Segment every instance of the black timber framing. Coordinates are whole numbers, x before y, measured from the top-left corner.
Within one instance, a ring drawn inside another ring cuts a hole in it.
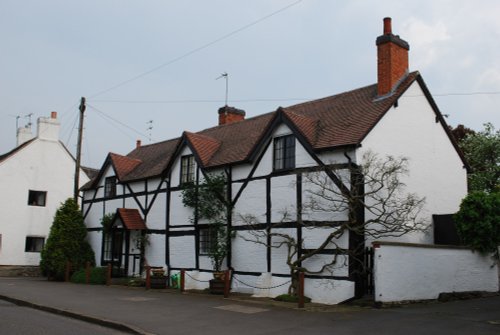
[[[349,277],[355,284],[355,298],[360,298],[365,294],[365,290],[363,276],[364,271],[363,264],[363,255],[365,243],[364,230],[363,228],[365,223],[364,192],[364,177],[358,168],[353,167],[351,170],[351,192],[353,193],[355,201],[350,201],[350,214],[351,220],[350,224],[353,228],[349,230],[349,252],[348,265]]]
[[[272,209],[271,194],[271,179],[269,176],[266,180],[266,234],[267,238],[266,243],[266,260],[267,272],[271,272],[272,257],[272,253],[271,246],[272,241],[270,233],[271,233],[271,219],[272,221],[271,214]]]
[[[169,177],[167,179],[167,190],[166,194],[165,215],[165,262],[168,269],[168,274],[170,278],[170,266],[169,268],[170,260],[170,242],[169,240],[171,235],[170,234],[170,216],[171,198],[170,183],[171,179],[171,175],[169,173]]]

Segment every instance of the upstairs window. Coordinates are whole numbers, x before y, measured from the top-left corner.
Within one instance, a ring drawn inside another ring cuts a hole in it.
[[[291,135],[279,137],[274,139],[274,162],[273,167],[274,171],[284,170],[291,169],[295,168],[295,136]]]
[[[43,237],[27,236],[26,239],[25,248],[25,252],[41,252],[44,246],[44,242],[45,238]]]
[[[105,184],[104,195],[106,198],[113,197],[116,195],[116,177],[107,177],[105,180]]]
[[[45,191],[39,191],[29,190],[28,201],[28,205],[33,206],[40,206],[44,207],[46,204],[46,198],[47,192]]]
[[[188,156],[182,156],[181,159],[181,184],[189,183],[193,183],[195,180],[195,162],[193,154]]]

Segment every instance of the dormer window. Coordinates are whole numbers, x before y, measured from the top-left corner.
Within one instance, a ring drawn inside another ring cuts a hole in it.
[[[105,180],[104,196],[107,198],[116,196],[116,177],[107,177]]]
[[[274,139],[274,155],[273,170],[275,171],[291,169],[295,168],[295,136],[291,135],[284,136],[278,137]]]
[[[192,183],[195,181],[195,163],[194,156],[192,155],[188,155],[186,156],[182,156],[181,159],[181,177],[180,175],[181,184]]]

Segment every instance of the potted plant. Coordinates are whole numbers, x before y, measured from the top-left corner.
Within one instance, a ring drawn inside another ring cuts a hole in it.
[[[210,235],[211,237],[208,255],[212,263],[214,272],[213,273],[214,279],[209,281],[210,287],[210,292],[214,294],[224,294],[224,280],[225,272],[221,270],[223,263],[228,253],[229,244],[228,243],[230,237],[227,228],[222,222],[218,221],[211,224],[210,227]]]
[[[228,253],[230,235],[226,225],[228,213],[231,211],[231,203],[226,198],[226,179],[224,175],[216,175],[214,176],[207,176],[203,183],[198,185],[190,184],[185,185],[183,191],[183,202],[186,207],[190,207],[197,210],[198,215],[196,219],[203,219],[209,222],[209,241],[208,257],[210,258],[214,272],[214,279],[210,281],[211,293],[223,293],[224,283],[224,272],[222,272],[223,263]],[[214,288],[222,286],[222,290]]]
[[[166,287],[166,281],[165,270],[162,268],[152,268],[151,271],[150,283],[150,287],[153,289],[165,289]]]

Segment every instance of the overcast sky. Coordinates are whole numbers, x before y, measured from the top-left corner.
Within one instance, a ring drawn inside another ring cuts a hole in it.
[[[76,150],[76,125],[80,96],[88,97],[85,125],[83,163],[99,169],[108,151],[125,155],[134,148],[136,139],[141,139],[144,144],[155,142],[179,136],[183,130],[196,131],[217,125],[217,109],[225,104],[225,80],[216,78],[226,71],[229,75],[229,105],[244,109],[250,117],[307,100],[329,96],[376,82],[376,37],[382,34],[382,18],[392,16],[393,32],[410,43],[410,70],[420,72],[449,124],[455,126],[460,123],[477,130],[486,122],[492,122],[497,129],[500,125],[500,1],[494,0],[347,1],[333,0],[195,0],[131,1],[125,0],[41,1],[0,0],[0,154],[14,149],[16,141],[16,116],[20,116],[19,125],[24,126],[29,120],[23,116],[33,113],[32,122],[57,110],[62,125],[61,139],[73,154]]]

